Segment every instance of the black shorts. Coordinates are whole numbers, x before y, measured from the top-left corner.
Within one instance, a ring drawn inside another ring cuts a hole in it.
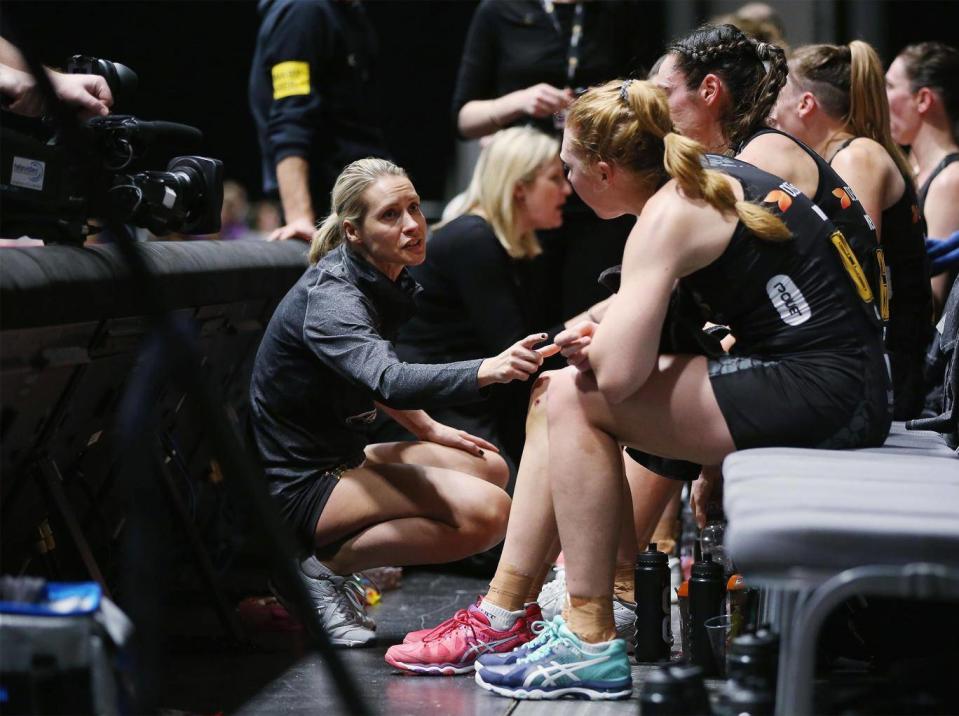
[[[330,469],[298,475],[292,478],[286,475],[281,477],[268,474],[269,488],[272,496],[280,511],[283,521],[291,527],[299,545],[312,553],[315,547],[315,533],[318,520],[343,472],[359,466],[365,459],[361,456],[342,463]]]
[[[848,449],[880,446],[886,438],[891,422],[888,373],[882,354],[865,350],[852,350],[846,353],[808,353],[776,359],[764,359],[731,355],[708,359],[710,383],[737,450],[759,447],[806,447],[826,449]],[[661,458],[629,448],[626,454],[657,474],[674,479],[691,480],[698,476],[699,466],[685,461]]]

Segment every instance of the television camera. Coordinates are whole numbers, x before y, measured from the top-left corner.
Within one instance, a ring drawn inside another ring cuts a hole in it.
[[[203,133],[190,125],[161,121],[146,121],[130,115],[113,114],[103,117],[95,117],[70,128],[59,127],[49,140],[3,124],[0,148],[0,236],[14,238],[25,235],[51,243],[81,245],[87,237],[101,230],[95,222],[132,224],[162,236],[169,233],[206,234],[219,231],[222,200],[223,165],[220,160],[181,153],[198,149]],[[134,72],[120,63],[76,55],[68,63],[66,72],[103,75],[115,99],[114,109],[136,88],[137,78]]]

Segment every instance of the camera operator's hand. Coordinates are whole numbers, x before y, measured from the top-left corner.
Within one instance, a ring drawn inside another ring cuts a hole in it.
[[[287,224],[275,230],[269,235],[268,240],[273,241],[292,239],[298,239],[309,242],[313,238],[316,228],[313,222],[307,219],[294,219]]]
[[[80,110],[80,116],[84,118],[109,114],[113,101],[111,92],[104,78],[97,75],[65,74],[50,70],[46,71],[57,96],[67,104]],[[33,76],[26,72],[0,63],[0,92],[4,95],[6,108],[18,114],[32,117],[39,116],[44,110],[43,99]]]
[[[64,102],[81,110],[81,116],[85,118],[108,115],[113,104],[113,97],[110,89],[105,79],[99,75],[83,74],[66,74],[53,71],[49,71],[50,80],[58,97]]]

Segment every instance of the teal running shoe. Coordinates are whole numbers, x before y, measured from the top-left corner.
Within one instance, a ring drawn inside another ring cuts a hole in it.
[[[484,654],[477,659],[474,665],[476,671],[489,666],[502,666],[513,665],[521,658],[525,657],[545,644],[551,637],[556,620],[556,616],[550,621],[543,620],[534,622],[531,627],[532,632],[537,635],[534,639],[508,652],[502,653],[491,652]],[[561,617],[558,623],[562,623]]]
[[[625,642],[621,639],[595,644],[584,642],[569,630],[561,616],[557,616],[541,634],[548,634],[548,638],[536,649],[517,659],[515,663],[496,666],[487,665],[475,672],[475,680],[479,686],[494,693],[512,698],[537,700],[546,699],[573,698],[591,700],[627,699],[632,693],[631,671]]]

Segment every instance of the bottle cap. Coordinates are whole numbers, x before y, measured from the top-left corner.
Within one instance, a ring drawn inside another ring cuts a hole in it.
[[[692,566],[691,577],[697,580],[713,580],[720,581],[723,586],[725,586],[724,571],[722,564],[712,561],[712,554],[708,554],[703,557],[702,561],[697,562]]]
[[[689,581],[685,579],[676,590],[678,598],[687,598],[689,590]]]
[[[636,560],[636,565],[646,568],[651,567],[659,567],[668,568],[668,557],[665,553],[658,551],[656,543],[649,543],[648,547],[645,551],[638,553]]]
[[[727,583],[727,591],[739,591],[747,588],[743,576],[739,574],[733,574],[729,579]]]

